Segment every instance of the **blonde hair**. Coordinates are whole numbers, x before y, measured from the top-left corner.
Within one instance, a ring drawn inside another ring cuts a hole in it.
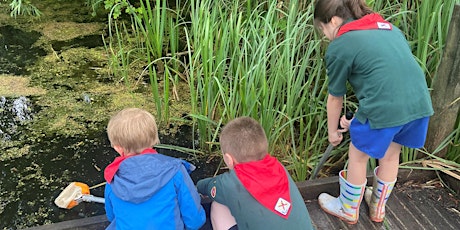
[[[220,135],[220,145],[223,153],[230,153],[239,163],[260,160],[268,153],[268,143],[264,129],[257,121],[249,117],[240,117],[231,121],[226,125],[224,127]]]
[[[112,146],[121,146],[126,153],[134,153],[138,154],[147,148],[151,148],[155,145],[160,143],[158,135],[158,131],[154,116],[145,110],[137,108],[128,108],[120,111],[110,118],[107,128],[108,137]]]

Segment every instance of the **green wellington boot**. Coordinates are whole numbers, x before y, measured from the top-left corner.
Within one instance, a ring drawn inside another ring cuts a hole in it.
[[[343,220],[349,224],[356,224],[359,218],[359,208],[364,194],[365,188],[367,181],[361,185],[354,185],[345,180],[347,170],[342,170],[339,174],[340,193],[339,197],[334,197],[326,193],[322,193],[318,198],[319,205],[324,211],[339,218]]]
[[[374,175],[373,186],[366,188],[365,195],[365,200],[369,207],[369,214],[372,221],[377,222],[383,222],[385,215],[385,206],[388,199],[391,193],[396,182],[396,178],[393,182],[384,182],[377,177],[378,166],[374,170]]]

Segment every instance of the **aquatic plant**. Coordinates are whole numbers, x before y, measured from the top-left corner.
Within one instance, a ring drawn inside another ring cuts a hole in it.
[[[30,2],[32,1],[26,0],[11,0],[9,5],[11,10],[11,13],[10,13],[12,17],[17,17],[15,16],[22,15],[37,16],[37,17],[41,16],[41,11]],[[4,0],[2,1],[6,1],[8,0]]]
[[[218,136],[221,126],[234,117],[246,115],[258,119],[265,129],[272,147],[271,152],[280,157],[297,180],[305,179],[320,157],[327,144],[325,100],[327,95],[326,75],[323,61],[325,41],[315,33],[312,23],[313,3],[292,0],[287,3],[276,1],[217,1],[205,0],[177,1],[174,9],[169,8],[168,2],[160,0],[152,1],[139,1],[138,6],[128,5],[125,0],[115,0],[112,8],[111,27],[114,31],[109,38],[108,45],[115,73],[128,84],[132,84],[147,76],[149,81],[160,121],[167,124],[170,119],[184,119],[170,116],[168,109],[173,103],[174,88],[181,84],[187,83],[191,109],[187,116],[199,134],[194,138],[200,141],[200,149],[210,152],[217,150]],[[402,29],[409,41],[415,55],[427,75],[427,82],[431,85],[441,58],[453,6],[460,1],[397,1],[369,0],[369,4],[387,19]],[[334,150],[328,166],[340,167],[346,163],[346,141]],[[411,161],[420,157],[421,151],[403,148],[402,161]],[[356,100],[352,94],[346,100],[344,108],[356,109]],[[140,61],[145,68],[141,75],[133,74],[132,70]],[[458,134],[450,136],[446,143],[459,142]],[[125,21],[118,17],[125,11],[131,20]],[[376,163],[372,161],[369,167],[374,167]],[[454,150],[456,145],[449,145]]]
[[[29,16],[38,17],[42,16],[42,11],[39,10],[33,2],[32,0],[2,0],[3,2],[7,2],[9,5],[11,11],[10,15],[15,18],[20,15],[24,15]],[[101,5],[105,2],[109,2],[111,1],[97,0],[85,0],[85,4],[90,8],[91,8],[92,14],[94,16],[96,16],[97,12],[101,7]]]

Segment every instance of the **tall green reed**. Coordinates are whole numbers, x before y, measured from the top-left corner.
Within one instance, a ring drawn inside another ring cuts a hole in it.
[[[271,145],[271,151],[282,158],[292,171],[296,179],[306,179],[309,169],[313,167],[312,159],[317,159],[327,140],[325,129],[325,74],[321,57],[320,40],[314,38],[311,11],[299,12],[298,1],[290,1],[289,8],[279,8],[276,2],[263,2],[251,6],[251,12],[241,10],[241,1],[234,1],[226,6],[214,1],[192,1],[189,47],[193,47],[189,72],[195,74],[189,83],[191,92],[196,102],[192,114],[197,121],[200,137],[215,144],[220,126],[236,116],[250,116],[259,120],[266,132]]]
[[[419,63],[424,69],[427,76],[428,86],[434,80],[438,65],[442,56],[442,51],[447,34],[454,5],[460,3],[460,0],[449,1],[445,0],[441,1],[402,0],[398,1],[378,0],[368,0],[369,5],[376,11],[382,14],[391,22],[400,28],[405,34],[413,50],[414,56],[418,59]]]
[[[326,43],[315,32],[312,25],[313,3],[293,0],[287,5],[278,5],[276,1],[230,1],[190,0],[183,8],[169,9],[164,1],[155,0],[153,5],[141,0],[141,5],[130,13],[132,28],[115,23],[116,35],[111,48],[115,68],[121,66],[123,78],[133,78],[128,71],[134,61],[142,60],[147,63],[145,71],[149,76],[158,116],[166,122],[170,119],[168,110],[172,90],[181,80],[186,81],[191,99],[191,110],[189,114],[197,131],[201,149],[209,153],[217,150],[218,135],[222,125],[239,116],[250,116],[258,119],[266,131],[271,147],[270,151],[281,159],[296,180],[304,180],[317,162],[328,143],[326,125],[327,121],[325,108],[327,92],[326,76],[323,58]],[[367,2],[403,31],[430,80],[436,71],[445,37],[449,12],[453,7],[452,1],[394,1],[376,0]],[[329,165],[345,164],[346,142],[334,150]],[[410,161],[417,158],[418,150],[403,149],[402,161]],[[186,55],[179,61],[181,34],[185,36]],[[357,108],[352,94],[344,105],[349,108]]]
[[[164,0],[157,0],[153,1],[145,0],[140,0],[137,7],[131,5],[127,0],[117,0],[112,4],[106,3],[106,7],[111,7],[111,12],[109,15],[109,39],[107,48],[110,52],[111,59],[111,64],[116,75],[121,75],[122,79],[129,85],[136,82],[141,81],[144,76],[148,76],[156,110],[156,116],[159,122],[164,122],[168,123],[170,118],[170,112],[169,110],[171,95],[177,99],[176,87],[179,80],[180,71],[184,69],[184,63],[179,60],[177,55],[178,51],[180,32],[183,22],[180,12],[180,8],[176,11],[168,7],[168,1]],[[128,21],[130,26],[126,26],[126,20],[118,18],[122,16],[125,11],[130,19]],[[132,70],[140,67],[144,68],[140,74]],[[138,59],[142,65],[136,62]],[[175,3],[178,5],[179,1]]]

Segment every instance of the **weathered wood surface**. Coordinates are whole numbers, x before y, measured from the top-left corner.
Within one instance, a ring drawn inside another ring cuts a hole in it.
[[[368,208],[364,201],[360,209],[360,218],[358,224],[354,225],[349,225],[342,221],[332,216],[327,214],[321,210],[316,199],[321,192],[328,192],[333,195],[338,195],[339,190],[338,183],[338,177],[332,177],[300,182],[297,185],[304,198],[312,220],[314,225],[318,230],[353,229],[371,230],[376,229],[390,229],[395,230],[402,229],[433,230],[437,229],[441,230],[460,229],[460,203],[459,198],[449,194],[448,190],[442,187],[430,188],[424,188],[423,184],[427,182],[436,179],[437,175],[434,171],[422,170],[410,170],[402,169],[399,173],[396,186],[387,204],[387,217],[385,223],[374,223],[370,221],[367,212]],[[92,230],[103,229],[108,225],[107,218],[103,215],[92,217],[29,228],[28,230],[61,230],[88,229]],[[211,230],[209,222],[200,230]],[[205,208],[209,208],[209,201],[204,201]],[[372,180],[370,173],[368,176],[368,185]],[[453,189],[458,191],[458,187]],[[448,180],[447,176],[444,180]]]
[[[328,214],[321,210],[316,197],[322,192],[327,192],[337,197],[339,190],[337,177],[329,178],[313,181],[314,186],[302,183],[299,187],[301,191],[306,191],[312,194],[306,195],[306,204],[314,225],[317,230],[327,230],[338,229],[347,230],[351,229],[374,230],[384,230],[388,229],[395,230],[405,230],[409,229],[426,230],[441,230],[460,229],[460,205],[459,197],[452,196],[446,188],[425,186],[424,184],[437,178],[434,171],[415,171],[401,170],[398,176],[398,181],[388,202],[386,208],[387,219],[382,223],[375,223],[369,220],[367,204],[363,201],[360,208],[360,217],[357,225],[349,225],[335,217]],[[368,177],[368,185],[371,181]]]
[[[456,4],[454,8],[444,51],[438,71],[432,85],[433,91],[431,95],[433,106],[435,113],[431,118],[429,126],[426,144],[427,149],[432,153],[455,128],[455,123],[459,112],[460,104],[458,100],[460,97],[460,5]],[[446,154],[447,149],[444,149],[437,155],[442,157]]]
[[[80,219],[65,221],[57,223],[29,228],[26,229],[28,230],[96,230],[105,229],[105,228],[109,223],[105,215],[98,215],[100,216],[89,217]]]
[[[337,193],[339,189],[338,176],[323,178],[319,179],[306,181],[298,182],[297,183],[298,188],[305,200],[316,199],[321,192],[337,191]],[[424,181],[428,181],[432,179],[436,176],[435,172],[431,170],[421,170],[399,169],[397,183],[405,183],[409,181],[414,181],[419,182]],[[373,174],[369,172],[367,176],[369,186],[373,185],[372,184],[372,180]]]

